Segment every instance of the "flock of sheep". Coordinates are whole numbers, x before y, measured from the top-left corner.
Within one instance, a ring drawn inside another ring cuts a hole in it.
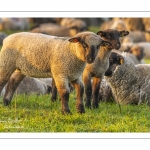
[[[81,19],[69,18],[64,18],[57,20],[60,23],[47,23],[37,24],[27,32],[21,32],[12,34],[2,39],[2,48],[0,54],[0,91],[3,98],[4,105],[9,105],[13,97],[14,93],[19,94],[23,93],[28,94],[36,93],[37,94],[47,94],[52,93],[51,100],[55,101],[57,97],[57,90],[61,100],[62,113],[70,113],[69,102],[69,96],[72,86],[75,88],[77,96],[76,97],[76,108],[78,113],[85,113],[84,102],[86,107],[91,108],[98,108],[100,101],[109,101],[114,100],[120,104],[139,104],[145,102],[150,106],[150,94],[149,90],[150,82],[150,65],[144,63],[143,58],[150,58],[149,48],[150,50],[150,35],[149,31],[150,27],[150,18],[115,18],[104,21],[101,25],[99,31],[96,33],[89,31],[86,22]],[[4,29],[6,23],[0,24]]]

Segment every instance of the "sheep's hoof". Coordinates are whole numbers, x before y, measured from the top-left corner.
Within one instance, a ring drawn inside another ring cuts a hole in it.
[[[80,105],[76,107],[78,108],[77,109],[78,113],[85,113],[84,105]]]
[[[86,108],[91,109],[91,103],[85,103]]]
[[[11,102],[7,99],[5,99],[3,100],[4,106],[8,106],[10,103]]]
[[[68,108],[67,110],[63,110],[61,111],[63,115],[72,114]]]
[[[98,108],[98,104],[92,104],[92,106],[95,110],[96,109]]]

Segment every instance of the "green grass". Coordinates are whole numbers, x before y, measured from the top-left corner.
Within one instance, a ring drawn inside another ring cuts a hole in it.
[[[3,107],[2,99],[0,99],[0,132],[83,132],[124,132],[150,132],[150,114],[149,116],[150,107],[144,104],[143,105],[135,106],[128,105],[126,106],[121,106],[121,113],[119,107],[116,103],[104,103],[104,102],[100,104],[98,109],[86,109],[85,114],[78,114],[75,107],[75,103],[74,94],[71,94],[69,103],[72,114],[68,115],[61,115],[61,102],[59,101],[53,102],[49,101],[50,97],[49,95],[41,96],[32,95],[28,96],[22,95],[14,96],[11,106],[7,107]]]
[[[61,115],[61,105],[60,101],[52,102],[51,103],[49,95],[40,96],[32,95],[28,96],[22,95],[14,96],[11,105],[8,107],[3,106],[2,97],[0,99],[0,132],[82,132],[80,133],[89,132],[131,132],[150,132],[150,114],[149,116],[150,108],[145,104],[136,106],[130,105],[125,106],[121,106],[121,112],[119,106],[115,103],[104,103],[104,102],[100,104],[98,109],[84,109],[86,110],[85,114],[78,114],[76,110],[75,103],[74,95],[73,92],[70,96],[70,100],[69,103],[72,114],[70,115]],[[99,27],[90,27],[90,31],[97,32],[99,31]],[[145,63],[150,63],[150,59],[145,59]],[[12,31],[6,31],[7,34],[12,34]]]
[[[144,61],[146,64],[150,64],[150,59],[144,59]]]

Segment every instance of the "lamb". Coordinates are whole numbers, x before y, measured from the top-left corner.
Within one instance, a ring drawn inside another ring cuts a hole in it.
[[[6,92],[3,99],[4,105],[9,105],[12,99],[14,93],[19,84],[24,78],[26,76],[38,78],[46,78],[53,77],[55,81],[57,89],[59,93],[61,99],[62,113],[70,113],[69,104],[69,90],[68,83],[70,82],[75,88],[77,92],[76,108],[79,113],[84,113],[83,94],[84,90],[82,82],[79,79],[79,77],[82,73],[85,67],[86,63],[93,63],[99,50],[99,47],[103,45],[108,45],[108,46],[112,45],[111,43],[103,40],[96,34],[92,32],[86,32],[78,33],[74,38],[61,37],[51,36],[37,33],[21,32],[22,33],[17,33],[10,35],[4,39],[2,49],[0,55],[0,93],[8,80],[8,86],[7,84]]]
[[[24,94],[28,95],[32,94],[41,95],[49,94],[51,91],[51,86],[47,84],[36,78],[26,77],[21,81],[21,82],[17,88],[15,92],[15,94]],[[1,94],[3,97],[6,89],[7,84],[6,84],[3,89]]]
[[[144,58],[150,59],[150,42],[140,42],[136,44],[137,46],[143,49],[145,56],[144,54]]]
[[[69,28],[62,26],[52,23],[44,23],[46,24],[41,24],[29,31],[32,33],[43,33],[49,35],[64,37],[72,37],[74,36],[79,32],[76,27],[67,27]]]
[[[121,30],[119,31],[124,30],[126,30],[126,26],[124,21],[118,18],[113,18],[112,20],[108,20],[102,23],[102,25],[100,27],[101,30],[105,30],[110,29]]]
[[[146,64],[141,64],[135,65],[132,60],[128,56],[127,58],[126,53],[121,54],[123,55],[117,54],[111,55],[109,68],[108,69],[105,73],[105,78],[112,90],[113,95],[116,102],[122,105],[131,104],[136,104],[147,103],[149,106],[150,104],[150,94],[149,90],[150,86],[150,65]]]
[[[109,65],[109,58],[112,49],[119,49],[121,45],[119,38],[125,36],[129,34],[129,32],[124,30],[122,31],[115,30],[111,29],[109,29],[104,31],[100,31],[96,34],[100,35],[103,40],[106,40],[112,43],[112,46],[108,47],[102,46],[101,45],[100,50],[95,60],[92,64],[87,64],[84,70],[82,75],[85,91],[85,95],[86,107],[91,108],[91,97],[92,99],[92,104],[93,108],[98,108],[99,94],[100,84],[106,70],[108,69]],[[91,79],[93,76],[93,82],[91,85]]]

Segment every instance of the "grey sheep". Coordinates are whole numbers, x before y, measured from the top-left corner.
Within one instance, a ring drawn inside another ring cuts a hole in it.
[[[122,44],[127,44],[130,45],[128,44],[132,45],[139,42],[150,42],[150,31],[142,31],[144,32],[140,31],[133,31],[135,32],[130,32],[130,35],[124,38],[123,39]]]
[[[111,45],[113,46],[102,46],[101,45],[100,50],[94,62],[90,64],[87,64],[84,70],[82,75],[85,91],[85,95],[86,107],[91,108],[91,99],[93,108],[98,108],[99,92],[101,81],[103,77],[106,70],[108,69],[109,65],[109,57],[113,49],[117,49],[117,50],[121,47],[120,38],[129,34],[129,32],[124,30],[122,31],[115,30],[111,29],[110,29],[103,31],[99,31],[97,34],[104,40],[108,41],[113,44]],[[91,83],[91,79],[93,78],[93,83]]]
[[[102,80],[100,89],[99,93],[99,97],[100,101],[109,102],[114,100],[114,98],[111,87],[110,86],[107,82],[105,78],[105,75],[104,78]],[[126,57],[130,57],[134,63],[135,64],[139,64],[143,63],[142,60],[141,56],[143,56],[143,51],[137,51],[140,49],[136,49],[136,47],[131,48],[133,49],[128,48],[130,49],[126,49],[128,50],[124,52],[126,52]],[[111,62],[115,57],[116,54],[116,58],[119,57],[119,54],[122,58],[121,54],[123,53],[117,50],[112,50],[110,57],[109,58]],[[128,51],[132,51],[134,48],[135,53],[132,53]],[[112,63],[114,63],[114,64],[118,61]],[[119,60],[121,59],[117,59]],[[119,65],[119,61],[118,62]],[[137,55],[138,54],[140,55]]]
[[[60,23],[60,25],[68,28],[74,28],[79,32],[86,31],[87,29],[87,25],[83,20],[74,18],[63,18]]]
[[[7,36],[7,34],[3,32],[0,32],[0,45],[4,44],[3,43],[4,38],[8,37]]]
[[[41,95],[49,94],[51,91],[51,86],[47,84],[36,78],[28,77],[26,76],[21,82],[17,88],[15,92],[15,94],[24,94],[28,95],[32,94]],[[7,93],[5,92],[6,88],[7,84],[6,84],[3,89],[1,95],[4,96],[4,93]],[[13,76],[15,74],[14,72]]]
[[[121,54],[123,55],[117,54],[113,56],[111,56],[109,68],[105,73],[105,78],[108,83],[110,86],[111,87],[114,98],[117,103],[122,105],[131,104],[136,104],[147,103],[149,106],[150,104],[150,90],[149,92],[150,84],[150,65],[146,64],[141,64],[135,65],[132,60],[128,56],[127,58],[126,53]]]
[[[73,27],[69,27],[61,26],[57,24],[53,23],[43,23],[45,24],[41,24],[34,28],[30,30],[30,32],[35,33],[41,33],[49,35],[57,36],[62,37],[72,37],[76,35],[79,31],[78,32],[77,28]]]
[[[79,77],[82,73],[85,67],[86,63],[92,63],[95,59],[101,45],[111,45],[111,43],[102,40],[99,36],[92,32],[86,32],[78,33],[75,37],[71,38],[59,37],[46,35],[42,34],[25,32],[16,33],[9,36],[5,38],[2,49],[0,55],[0,93],[8,80],[8,83],[5,95],[3,99],[4,105],[9,105],[12,99],[14,93],[19,84],[25,76],[28,76],[38,78],[46,78],[53,77],[55,81],[61,100],[62,110],[63,113],[70,113],[69,104],[69,89],[68,84],[70,81],[75,88],[77,92],[76,108],[79,113],[84,113],[83,94],[84,90],[83,85],[79,79]],[[12,73],[15,71],[15,74]]]

